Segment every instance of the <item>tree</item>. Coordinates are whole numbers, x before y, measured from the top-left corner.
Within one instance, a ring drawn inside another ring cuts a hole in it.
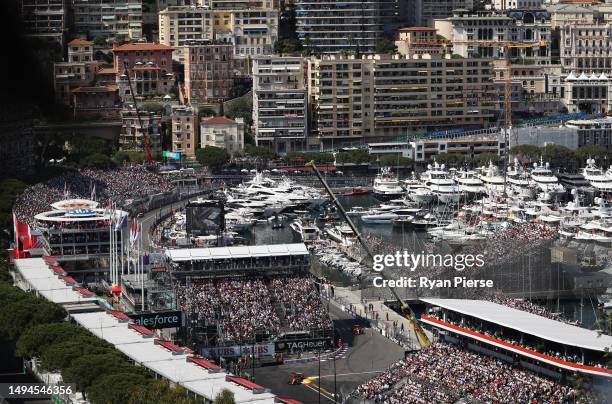
[[[99,36],[95,38],[94,37],[93,44],[97,46],[106,46],[107,44],[107,39],[103,36]]]
[[[594,159],[598,165],[602,166],[606,169],[612,158],[612,153],[607,149],[603,147],[595,145],[585,145],[578,148],[575,152],[577,157],[581,163],[585,163],[588,158]]]
[[[91,386],[88,390],[88,400],[95,404],[101,403],[108,404],[125,404],[130,398],[133,392],[140,387],[145,386],[149,383],[149,379],[141,373],[136,373],[125,371],[115,372],[104,374],[100,374],[98,379]],[[137,401],[136,402],[144,403],[147,401]]]
[[[229,161],[229,154],[225,149],[212,146],[206,146],[205,148],[196,150],[196,158],[199,163],[210,168],[215,169],[219,168],[225,164]]]
[[[266,159],[272,159],[277,157],[276,153],[264,147],[254,146],[255,145],[246,144],[244,150],[244,154],[250,157]]]
[[[303,47],[301,41],[296,38],[284,38],[276,41],[274,47],[275,53],[282,55],[287,55],[301,52]]]
[[[149,102],[145,102],[142,106],[143,111],[151,112],[156,114],[160,114],[163,112],[164,108],[162,104],[158,102],[151,101],[147,101]]]
[[[532,162],[536,161],[539,157],[541,155],[542,151],[540,147],[534,145],[524,144],[525,145],[514,146],[510,151],[511,154],[515,156],[520,160],[528,160],[528,162]]]
[[[12,300],[3,301],[2,308],[0,312],[0,337],[12,340],[17,340],[24,331],[33,326],[40,324],[59,322],[66,317],[66,311],[60,306],[55,304],[35,297],[24,292],[23,294],[11,293],[16,298]]]
[[[376,53],[385,54],[396,54],[398,51],[394,41],[387,39],[382,39],[377,42],[376,47]]]
[[[491,163],[496,164],[500,161],[500,156],[496,154],[492,153],[482,153],[477,156],[473,160],[476,166],[484,166],[489,164],[489,162],[493,162]]]
[[[216,114],[216,112],[211,108],[206,107],[202,107],[198,109],[198,118],[201,120],[210,117],[214,117]]]
[[[124,357],[117,351],[112,351],[111,353],[99,354],[88,354],[75,359],[71,363],[70,367],[63,369],[62,374],[63,379],[69,383],[75,383],[78,390],[85,391],[89,389],[98,378],[108,374],[126,372],[135,372],[136,370],[132,368]]]
[[[187,391],[182,387],[171,387],[167,381],[151,381],[146,384],[139,386],[132,390],[127,404],[145,404],[149,403],[170,404],[191,404],[199,401],[191,399],[187,396]]]
[[[348,151],[340,152],[336,154],[336,163],[346,163],[359,164],[368,163],[370,159],[370,156],[367,150],[352,150]]]
[[[411,165],[412,163],[412,159],[401,156],[395,155],[385,155],[381,157],[379,161],[381,166],[404,166]]]
[[[466,159],[463,155],[456,153],[442,153],[435,156],[435,160],[440,164],[444,164],[450,167],[460,167],[466,163]]]
[[[234,393],[227,389],[222,389],[216,396],[214,400],[214,404],[235,404],[235,402]]]
[[[35,325],[24,332],[17,341],[16,346],[16,353],[20,356],[27,358],[38,357],[51,345],[59,341],[64,341],[69,340],[76,336],[81,336],[90,334],[86,330],[73,324],[62,322],[56,323]]]
[[[552,144],[548,144],[542,150],[542,157],[544,161],[549,163],[551,168],[558,169],[562,168],[569,171],[574,171],[579,165],[576,153],[564,146]]]
[[[74,336],[68,340],[57,342],[45,349],[40,357],[41,363],[41,367],[46,370],[53,372],[57,372],[70,367],[75,359],[88,354],[105,354],[113,352],[113,347],[104,345],[103,341],[94,336],[81,335],[83,336]]]
[[[94,153],[83,158],[79,162],[79,166],[82,168],[88,168],[105,169],[115,167],[116,163],[111,158],[106,155],[99,153]]]

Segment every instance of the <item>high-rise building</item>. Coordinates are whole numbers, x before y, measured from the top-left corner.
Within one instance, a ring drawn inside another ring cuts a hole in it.
[[[379,40],[383,37],[383,25],[381,17],[381,2],[377,0],[365,0],[357,2],[340,2],[332,0],[297,0],[296,5],[296,15],[297,33],[304,47],[313,54],[321,54],[347,52],[360,53],[373,53]]]
[[[233,97],[233,72],[234,64],[233,49],[232,45],[225,43],[211,43],[206,44],[190,45],[185,47],[185,88],[186,96],[189,102],[194,105],[219,102]]]
[[[298,57],[289,57],[269,56],[267,57],[256,57],[253,61],[253,118],[255,130],[255,140],[257,145],[267,147],[278,153],[284,153],[297,150],[304,150],[306,145],[307,127],[307,93],[305,75],[305,59]]]
[[[171,112],[172,151],[181,153],[183,155],[189,158],[195,158],[195,153],[197,142],[198,125],[196,112],[193,107],[182,105],[173,105]]]
[[[66,26],[67,7],[66,0],[21,0],[21,12],[26,34],[33,37],[55,41],[62,45],[64,42],[64,33]]]
[[[151,112],[141,110],[138,114],[133,106],[124,106],[121,112],[122,127],[120,132],[119,143],[123,150],[144,151],[144,136],[147,136],[150,147],[152,151],[159,151],[161,142],[161,115]]]
[[[310,61],[310,84],[309,91],[312,114],[312,135],[308,140],[311,145],[326,149],[346,145],[386,140],[414,133],[460,127],[467,128],[480,128],[488,126],[495,115],[498,96],[492,81],[493,71],[489,59],[462,59],[440,58],[409,59],[398,55],[370,55],[359,58],[352,56],[328,55]]]
[[[274,9],[278,10],[279,0],[200,0],[203,1],[210,1],[213,9],[218,10],[222,9],[233,10],[242,10],[247,9],[251,10],[258,9]]]
[[[159,12],[159,41],[163,44],[174,47],[175,51],[173,57],[180,62],[184,62],[184,51],[183,47],[188,44],[196,44],[199,42],[210,42],[213,38],[213,26],[212,11],[207,7],[183,6],[169,7]]]
[[[279,21],[278,10],[274,9],[265,9],[238,9],[236,10],[214,9],[214,31],[216,40],[230,43],[234,45],[236,56],[242,56],[253,57],[259,55],[266,55],[273,54],[274,45],[278,38],[278,27]]]
[[[106,37],[123,36],[129,39],[140,39],[142,36],[142,0],[72,0],[73,4],[72,8],[73,14],[74,29],[76,34],[81,36],[94,37],[102,36]]]

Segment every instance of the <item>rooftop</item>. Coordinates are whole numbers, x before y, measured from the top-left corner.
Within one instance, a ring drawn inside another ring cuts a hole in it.
[[[67,44],[70,46],[84,46],[91,45],[94,43],[83,39],[77,38],[75,39],[74,39]]]
[[[132,43],[130,44],[126,44],[113,48],[113,52],[117,52],[140,51],[165,51],[163,50],[170,51],[175,48],[166,45],[155,43]]]
[[[217,116],[219,117],[215,117],[207,119],[202,122],[203,124],[212,125],[228,125],[237,124],[237,122],[231,119],[221,116]]]

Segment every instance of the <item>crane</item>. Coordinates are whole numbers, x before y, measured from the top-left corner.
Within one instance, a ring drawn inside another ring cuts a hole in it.
[[[367,254],[367,258],[372,262],[374,261],[374,257],[369,247],[354,224],[333,192],[330,188],[313,161],[311,161],[305,165],[311,167],[334,204],[355,235]],[[402,314],[410,323],[414,331],[418,343],[421,348],[429,346],[430,342],[425,333],[418,323],[415,314],[408,304],[402,299],[393,287],[387,286],[388,288],[399,305]],[[379,273],[383,279],[388,280],[383,271]]]
[[[152,164],[156,161],[152,158],[150,143],[148,134],[144,130],[141,117],[140,112],[137,101],[135,95],[134,89],[131,82],[130,75],[128,67],[128,63],[126,60],[124,63],[124,73],[127,77],[128,83],[134,104],[135,111],[137,116],[138,124],[140,128],[143,138],[143,147],[145,154],[146,161],[150,164]]]

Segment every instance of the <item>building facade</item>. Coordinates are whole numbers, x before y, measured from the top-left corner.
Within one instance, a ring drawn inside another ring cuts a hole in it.
[[[183,46],[204,41],[208,42],[213,39],[212,11],[207,7],[183,6],[169,7],[159,12],[159,43],[174,47],[175,50],[173,56],[178,62],[184,62],[184,51]]]
[[[305,142],[308,131],[307,121],[308,115],[308,99],[305,76],[306,72],[305,67],[306,61],[300,57],[288,57],[271,56],[267,57],[258,57],[253,60],[253,118],[255,130],[255,141],[258,146],[268,147],[278,153],[284,153],[297,150],[303,150],[306,144]]]
[[[383,24],[381,18],[381,1],[373,0],[365,0],[358,2],[339,2],[331,0],[298,0],[296,4],[296,15],[297,33],[304,47],[313,54],[322,54],[346,52],[361,53],[375,53],[377,43],[383,36]]]
[[[416,25],[419,26],[433,26],[435,20],[447,18],[453,15],[454,10],[472,10],[474,4],[473,0],[419,0],[414,2],[415,6],[414,10]]]
[[[64,43],[64,34],[67,23],[67,0],[21,0],[21,15],[25,29],[26,35],[34,37],[57,42],[62,46]]]
[[[412,133],[440,130],[460,126],[466,128],[477,128],[486,127],[496,114],[497,93],[493,81],[493,69],[488,59],[408,59],[404,57],[384,55],[371,55],[360,58],[332,55],[311,60],[309,68],[310,78],[309,92],[312,114],[312,136],[309,143],[322,149],[334,148],[341,145],[360,144],[366,142],[385,141]]]
[[[192,159],[195,158],[195,153],[197,142],[198,125],[197,118],[197,114],[193,108],[185,105],[173,105],[171,113],[172,151],[180,153],[188,158]]]
[[[436,21],[435,25],[441,35],[454,42],[453,47],[453,53],[465,57],[485,57],[497,59],[505,58],[506,52],[510,52],[509,57],[513,63],[526,63],[540,65],[551,65],[551,35],[550,14],[544,10],[510,10],[505,13],[489,12],[472,13],[465,11],[457,10],[453,16],[443,20]],[[473,43],[478,41],[494,42],[508,42],[532,44],[534,46],[506,48],[502,46]]]
[[[232,155],[244,149],[244,121],[241,117],[233,120],[223,117],[213,117],[200,122],[200,145],[202,149],[208,146],[212,146],[225,149]]]
[[[92,85],[97,71],[98,62],[93,60],[93,43],[80,39],[75,39],[68,43],[68,62],[58,62],[54,64],[54,88],[56,100],[65,105],[70,105],[72,100],[72,90],[78,87],[86,87]]]
[[[174,83],[174,75],[172,71],[172,58],[173,48],[165,45],[152,43],[134,43],[113,47],[114,63],[114,68],[117,73],[117,83],[121,99],[132,101],[132,90],[136,97],[145,98],[155,96],[163,96],[168,94]]]
[[[144,135],[147,138],[152,152],[157,152],[161,150],[161,115],[155,113],[144,111],[139,111],[140,119],[138,117],[136,110],[133,106],[125,106],[121,111],[122,128],[120,132],[119,143],[122,150],[139,151],[144,151],[145,147]]]
[[[219,41],[231,43],[234,47],[236,56],[242,56],[253,57],[259,55],[266,55],[273,54],[274,45],[278,38],[278,30],[279,18],[278,9],[273,9],[261,8],[259,9],[213,9],[213,19],[215,39]]]
[[[205,44],[191,45],[185,47],[185,87],[186,97],[192,105],[214,103],[228,99],[233,97],[234,61],[233,48],[231,44],[225,43],[216,43],[213,42]]]
[[[106,37],[123,36],[128,39],[138,39],[142,38],[142,0],[71,0],[74,26],[75,33],[80,36],[93,37],[102,36]]]
[[[410,58],[416,55],[422,55],[427,54],[436,57],[443,55],[445,51],[443,45],[439,42],[436,29],[429,27],[410,27],[408,28],[401,28],[398,32],[398,37],[395,44],[399,53]]]
[[[571,128],[576,128],[578,135],[578,146],[591,145],[604,147],[608,149],[612,149],[612,118],[607,117],[602,119],[580,120],[573,120],[566,122],[565,126]]]

